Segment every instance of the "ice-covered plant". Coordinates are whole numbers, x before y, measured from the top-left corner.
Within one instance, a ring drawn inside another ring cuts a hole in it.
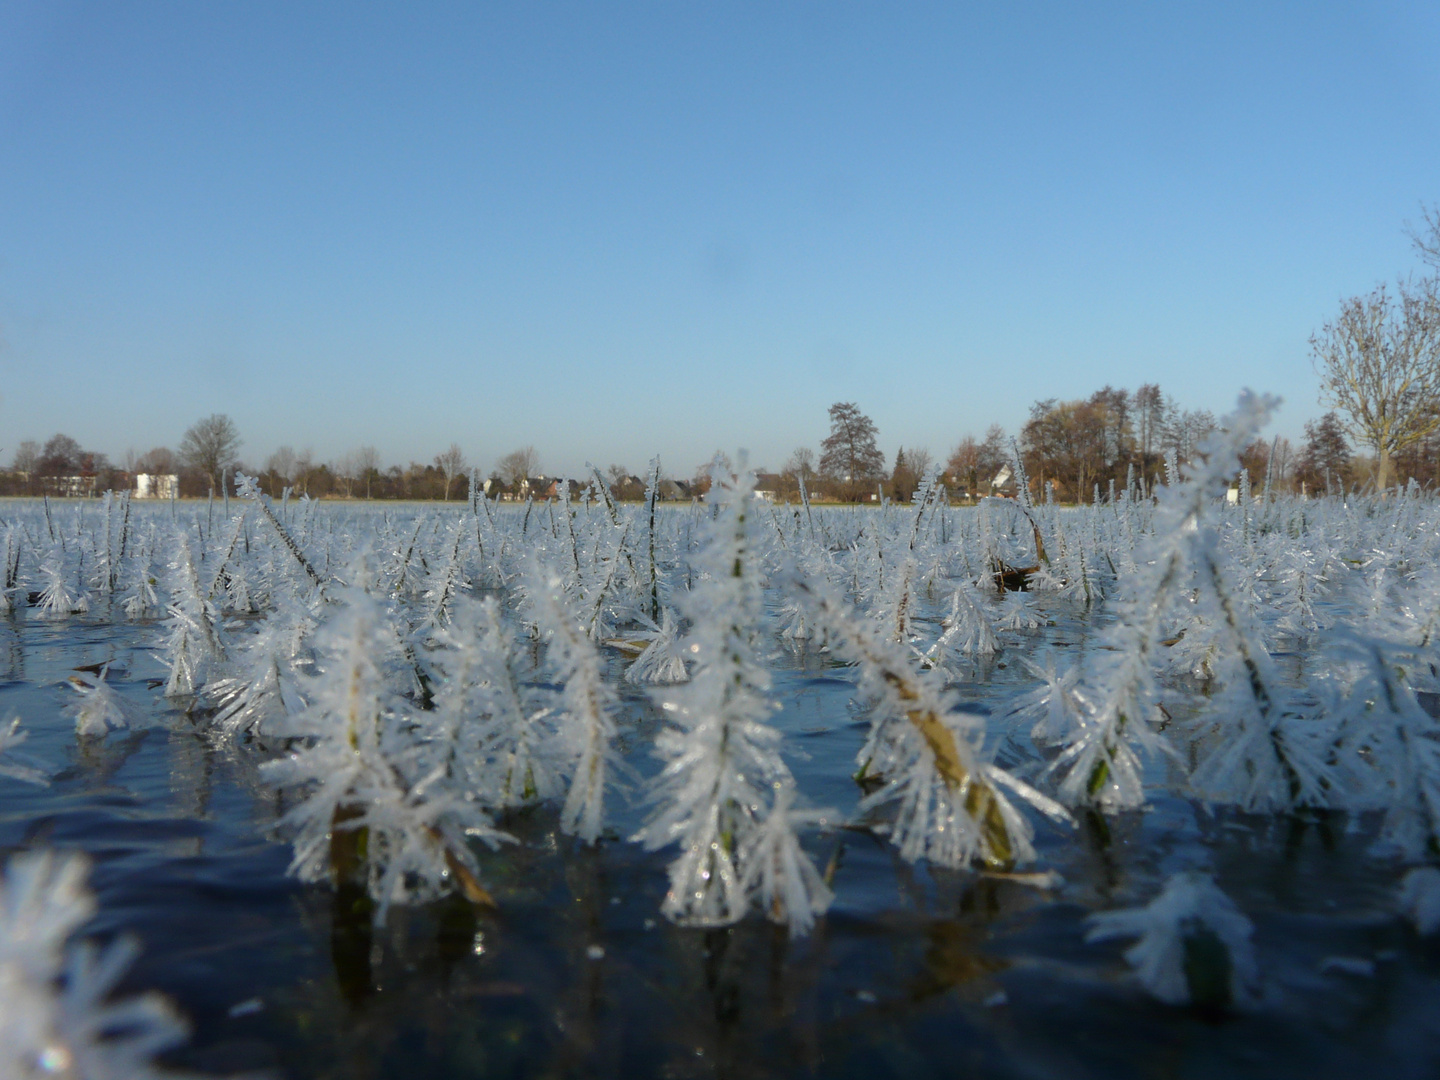
[[[995,624],[999,629],[1014,631],[1038,629],[1042,624],[1040,616],[1036,613],[1025,592],[1014,590],[1006,592],[1001,602],[1001,610]]]
[[[23,530],[17,525],[9,525],[4,528],[3,538],[0,542],[0,614],[7,613],[24,604],[26,598],[20,575],[20,569],[24,538]]]
[[[187,537],[181,535],[177,541],[177,555],[170,565],[171,600],[168,605],[167,638],[163,651],[164,660],[171,671],[165,689],[166,696],[184,696],[194,693],[203,683],[210,665],[225,658],[217,608],[200,584],[197,567]]]
[[[650,624],[652,629],[641,634],[631,631],[629,636],[648,638],[648,643],[626,670],[625,681],[635,685],[670,685],[686,681],[688,674],[685,662],[684,645],[674,613],[667,606],[663,611],[659,625]]]
[[[132,556],[122,562],[120,573],[120,589],[123,596],[122,608],[127,618],[138,620],[152,617],[160,612],[161,606],[158,589],[159,585],[159,574],[155,566],[155,552],[157,543],[154,526],[150,526],[145,537],[135,537]]]
[[[1355,794],[1359,805],[1377,806],[1385,811],[1380,846],[1415,860],[1440,849],[1440,723],[1422,708],[1409,681],[1403,677],[1402,657],[1384,641],[1353,632],[1335,637],[1330,658],[1334,669],[1348,675],[1348,685],[1330,707],[1338,730],[1331,740],[1338,750],[1349,754],[1361,789]]]
[[[828,903],[828,893],[815,891],[815,874],[785,870],[786,860],[805,858],[791,834],[797,821],[783,792],[794,786],[790,771],[778,753],[779,733],[766,723],[773,710],[768,697],[770,678],[757,653],[764,610],[751,536],[754,478],[747,471],[735,476],[716,459],[707,501],[714,511],[695,562],[704,575],[685,599],[683,612],[695,627],[691,639],[696,665],[690,683],[665,693],[661,701],[672,723],[657,739],[656,750],[666,765],[654,790],[655,812],[637,837],[652,851],[677,842],[682,850],[669,867],[670,886],[661,909],[668,918],[690,925],[713,926],[737,922],[758,902],[768,917],[800,933]],[[746,861],[761,858],[759,867]]]
[[[807,827],[823,827],[829,823],[831,810],[792,809],[796,792],[793,783],[782,783],[776,788],[772,807],[758,826],[745,840],[739,854],[739,864],[742,869],[741,891],[755,898],[761,908],[776,922],[786,922],[792,937],[805,935],[813,927],[814,919],[828,909],[834,897],[823,877],[798,842],[798,830]]]
[[[1257,988],[1258,972],[1251,943],[1252,924],[1207,874],[1197,871],[1182,871],[1169,878],[1160,894],[1146,906],[1093,914],[1088,919],[1087,942],[1133,937],[1139,940],[1123,954],[1144,988],[1163,1003],[1220,1008],[1252,1002]]]
[[[611,745],[616,731],[613,716],[617,701],[613,690],[604,681],[595,644],[582,628],[566,598],[559,577],[550,576],[531,585],[533,617],[547,645],[546,665],[562,688],[557,732],[570,760],[571,783],[561,814],[561,829],[591,844],[598,842],[603,826],[604,794],[619,760]]]
[[[215,710],[210,718],[211,729],[228,740],[266,732],[267,728],[302,710],[305,706],[302,671],[308,662],[308,639],[316,625],[316,611],[289,593],[290,598],[281,609],[271,612],[252,633],[233,641],[224,675],[205,684],[204,699]]]
[[[303,572],[310,586],[323,589],[324,580],[305,552],[301,542],[295,538],[275,514],[268,499],[261,493],[256,479],[237,472],[234,480],[238,494],[252,501],[270,528],[271,533],[291,558],[293,565]]]
[[[60,544],[54,544],[40,565],[41,578],[44,584],[35,610],[39,617],[47,619],[63,619],[72,614],[80,614],[89,611],[89,600],[83,588],[76,584],[72,586],[64,549]]]
[[[913,625],[916,604],[915,581],[917,570],[916,560],[907,553],[884,577],[885,584],[881,594],[874,605],[873,616],[887,638],[896,643],[909,643],[914,635]]]
[[[1216,533],[1207,516],[1238,469],[1238,454],[1265,422],[1276,401],[1245,392],[1233,414],[1202,444],[1199,464],[1191,465],[1184,483],[1174,474],[1171,486],[1161,493],[1151,540],[1136,556],[1142,570],[1125,582],[1115,621],[1100,635],[1100,647],[1091,652],[1080,695],[1089,707],[1051,768],[1062,775],[1059,791],[1066,802],[1118,810],[1143,804],[1143,754],[1172,749],[1157,729],[1160,689],[1156,676],[1165,615],[1193,588],[1207,602],[1212,623],[1225,623],[1227,653],[1224,681],[1250,692],[1245,722],[1263,738],[1246,742],[1272,758],[1247,762],[1271,773],[1270,762],[1284,755],[1283,739],[1270,737],[1282,721],[1275,696],[1268,688],[1266,660],[1227,588]],[[1299,772],[1299,760],[1276,765],[1280,773]],[[1308,791],[1309,777],[1299,777],[1299,791]],[[1221,792],[1223,775],[1212,777]]]
[[[124,729],[134,726],[142,720],[141,712],[108,683],[109,664],[95,673],[79,671],[68,678],[67,683],[80,697],[79,701],[66,708],[66,714],[74,719],[77,734],[84,736],[102,736],[110,731]]]
[[[1057,672],[1053,653],[1047,653],[1043,667],[1022,656],[1022,661],[1032,675],[1042,680],[1042,685],[1021,696],[1012,703],[1010,713],[1019,719],[1032,722],[1031,737],[1039,745],[1053,745],[1061,742],[1079,725],[1085,723],[1088,712],[1086,703],[1079,693],[1080,668],[1076,665]]]
[[[451,784],[457,785],[464,797],[482,805],[503,809],[557,797],[563,792],[568,756],[557,734],[553,692],[534,683],[514,644],[515,632],[504,621],[495,597],[457,603],[451,624],[435,636],[436,649],[430,659],[439,676],[432,714],[428,718],[432,759],[444,766]]]
[[[444,547],[445,558],[432,575],[424,594],[425,615],[421,625],[422,631],[443,627],[450,620],[450,611],[459,593],[471,587],[463,572],[461,547],[466,531],[466,523],[463,518],[457,518],[451,525]]]
[[[73,934],[95,914],[96,903],[85,883],[88,867],[84,857],[41,852],[13,856],[0,883],[0,1076],[17,1080],[64,1077],[80,1080],[139,1080],[175,1075],[156,1066],[155,1055],[185,1040],[188,1029],[165,998],[155,993],[114,1000],[110,997],[139,950],[132,939],[121,937],[101,950],[87,942],[69,943]]]
[[[308,705],[275,733],[299,738],[301,744],[286,757],[261,767],[264,776],[274,785],[297,792],[301,800],[281,819],[281,828],[293,836],[295,852],[290,870],[303,880],[363,884],[377,903],[375,919],[382,920],[389,905],[426,899],[457,886],[474,902],[487,902],[467,835],[494,845],[502,838],[478,805],[462,797],[443,764],[436,764],[425,738],[427,723],[398,687],[405,671],[403,652],[381,603],[365,589],[370,577],[362,564],[353,571],[357,584],[340,591],[342,604],[315,633],[316,674],[304,684]]]
[[[861,802],[862,811],[894,804],[894,821],[887,827],[892,840],[908,860],[928,859],[944,866],[962,866],[976,860],[1001,867],[1022,863],[1034,858],[1032,826],[1000,789],[1004,788],[1057,820],[1069,822],[1066,810],[1002,769],[979,759],[983,717],[956,711],[953,696],[945,693],[935,672],[915,672],[902,648],[887,640],[868,621],[858,618],[827,587],[795,580],[791,585],[809,596],[817,621],[826,629],[834,654],[858,667],[860,695],[871,703],[871,731],[859,758],[859,779],[879,781],[879,787]]]
[[[943,667],[945,657],[950,654],[989,656],[1000,650],[1001,644],[994,625],[985,609],[983,598],[969,581],[959,584],[952,593],[950,609],[942,624],[942,634],[923,655],[922,667]]]

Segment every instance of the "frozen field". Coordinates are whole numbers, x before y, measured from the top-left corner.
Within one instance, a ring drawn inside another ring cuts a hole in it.
[[[752,497],[747,479],[720,473],[707,503],[613,507],[595,493],[548,504],[352,505],[233,497],[210,505],[10,502],[0,506],[6,614],[0,621],[0,717],[20,719],[0,750],[0,846],[7,852],[84,852],[96,905],[75,938],[137,937],[142,948],[112,996],[163,991],[191,1028],[160,1060],[211,1074],[265,1068],[291,1077],[660,1075],[669,1076],[1435,1076],[1440,1060],[1440,918],[1440,745],[1432,712],[1440,650],[1440,503],[1414,490],[1384,497],[1270,498],[1259,483],[1229,504],[1223,487],[1262,410],[1256,405],[1151,501],[1122,490],[1076,510],[1001,501],[952,508],[927,486],[912,505],[856,510],[771,506]],[[75,984],[40,972],[17,982],[0,951],[7,1008]],[[167,1027],[161,1011],[100,1027],[99,1053]],[[97,1041],[60,1008],[46,1038]],[[1,1050],[22,1059],[30,1034],[0,1022]],[[26,924],[0,920],[13,952]]]

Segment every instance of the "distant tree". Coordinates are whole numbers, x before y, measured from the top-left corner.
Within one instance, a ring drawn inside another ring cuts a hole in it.
[[[934,460],[927,447],[912,447],[909,454],[910,465],[918,477],[922,478],[930,472],[934,464]]]
[[[1028,470],[1042,489],[1046,481],[1054,481],[1067,498],[1083,501],[1090,487],[1105,469],[1105,420],[1101,409],[1084,400],[1060,401],[1054,398],[1036,402],[1032,405],[1030,418],[1022,430],[1020,441]]]
[[[222,474],[233,466],[242,441],[234,423],[226,414],[214,414],[191,425],[182,438],[179,449],[180,458],[188,466],[204,476],[208,481],[211,494],[223,483]]]
[[[697,467],[691,482],[691,489],[694,494],[701,495],[708,493],[712,483],[712,470],[717,463],[722,470],[728,473],[733,472],[733,465],[727,454],[717,449],[711,459]]]
[[[992,424],[987,428],[984,440],[979,445],[977,463],[980,479],[986,495],[990,494],[993,481],[1009,461],[1010,451],[1009,439],[1003,427],[997,424]]]
[[[1135,441],[1135,448],[1142,486],[1146,486],[1159,465],[1167,408],[1166,400],[1158,384],[1141,384],[1133,395],[1131,403]]]
[[[172,475],[176,473],[176,463],[174,454],[168,447],[154,447],[139,456],[134,463],[134,472],[156,475]]]
[[[26,474],[27,477],[36,471],[41,455],[40,445],[35,440],[25,440],[20,443],[15,452],[13,460],[13,467],[15,471]]]
[[[965,435],[951,453],[946,466],[947,483],[958,492],[962,491],[970,497],[982,497],[991,494],[993,481],[1009,460],[1009,442],[1003,427],[993,423],[988,428],[983,442],[977,442],[973,436]]]
[[[283,493],[283,489],[294,481],[296,456],[293,448],[288,445],[281,445],[265,461],[265,474],[269,479],[272,497],[280,497]]]
[[[1415,282],[1399,282],[1393,301],[1385,284],[1377,287],[1371,294],[1342,302],[1340,315],[1310,339],[1312,358],[1321,380],[1321,401],[1346,413],[1349,433],[1374,449],[1378,459],[1375,484],[1382,491],[1392,483],[1393,459],[1440,428],[1440,412],[1435,406],[1440,394],[1440,281],[1432,277]]]
[[[815,456],[813,450],[808,447],[801,446],[796,448],[787,460],[782,469],[783,473],[790,476],[804,479],[808,484],[815,474]]]
[[[1257,494],[1262,491],[1267,477],[1273,493],[1288,490],[1293,471],[1293,450],[1289,440],[1282,436],[1276,436],[1273,440],[1255,439],[1240,454],[1241,465],[1247,470],[1253,489]]]
[[[1308,421],[1305,426],[1306,441],[1300,453],[1297,468],[1298,475],[1308,488],[1323,491],[1332,486],[1346,487],[1349,479],[1352,455],[1343,423],[1335,412],[1330,411],[1316,421]]]
[[[921,448],[913,448],[907,452],[903,447],[898,450],[891,476],[891,497],[898,501],[909,501],[922,478],[929,472],[931,464],[931,456],[927,449]]]
[[[956,446],[947,461],[945,475],[952,490],[972,497],[979,484],[979,445],[973,436],[966,434]]]
[[[292,447],[285,445],[281,445],[266,459],[266,469],[288,483],[294,479],[296,455]]]
[[[313,448],[307,447],[296,455],[293,462],[291,478],[293,486],[298,489],[304,495],[310,495],[310,481],[315,470]]]
[[[371,499],[371,483],[379,469],[379,457],[376,448],[372,446],[361,446],[355,453],[355,463],[360,477],[364,479],[366,487],[366,500]]]
[[[500,459],[496,466],[500,477],[513,487],[524,480],[537,475],[540,460],[537,452],[532,445],[527,445],[511,452]]]
[[[871,482],[884,477],[885,457],[876,444],[877,430],[870,418],[862,413],[854,403],[840,402],[830,406],[831,434],[823,440],[819,469],[820,474],[833,480],[840,488],[845,497],[855,499],[868,488]]]
[[[798,498],[800,485],[803,480],[808,492],[814,489],[814,453],[809,447],[797,447],[782,466],[779,476],[778,490],[785,499]]]
[[[1408,230],[1417,253],[1421,259],[1435,269],[1440,271],[1440,204],[1427,208],[1422,206],[1423,224],[1421,228]]]
[[[1100,461],[1099,476],[1113,478],[1117,470],[1130,461],[1134,453],[1134,439],[1131,398],[1127,391],[1107,385],[1090,396],[1088,404],[1095,410],[1100,441]]]
[[[1257,438],[1244,448],[1239,456],[1241,466],[1247,473],[1253,488],[1258,491],[1261,479],[1265,474],[1270,453],[1270,444],[1266,439]]]
[[[458,444],[452,443],[448,449],[435,457],[435,466],[440,470],[444,477],[444,499],[448,501],[452,483],[455,477],[464,471],[465,465],[465,458]]]
[[[1180,461],[1189,461],[1193,459],[1195,449],[1206,436],[1216,429],[1217,423],[1213,414],[1208,410],[1183,410],[1167,399],[1166,417],[1161,432],[1163,450],[1174,452]]]
[[[345,498],[351,498],[354,482],[358,475],[358,469],[353,452],[348,452],[330,463],[329,470],[330,474],[339,485]]]
[[[1289,439],[1283,436],[1278,436],[1271,441],[1269,458],[1267,462],[1267,470],[1273,490],[1280,491],[1289,490],[1293,479],[1295,460],[1294,448]]]
[[[73,475],[80,472],[84,452],[77,441],[65,434],[56,434],[45,443],[36,465],[36,470],[40,475],[51,476]]]

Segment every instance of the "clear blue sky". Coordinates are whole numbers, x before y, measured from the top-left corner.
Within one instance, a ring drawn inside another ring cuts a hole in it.
[[[453,440],[481,467],[530,442],[550,471],[621,462],[637,472],[654,451],[682,476],[719,446],[776,467],[797,444],[817,445],[832,401],[853,399],[876,420],[888,456],[902,443],[945,455],[960,436],[996,421],[1015,431],[1034,399],[1156,381],[1184,405],[1224,411],[1244,385],[1286,397],[1279,430],[1294,437],[1319,410],[1306,340],[1348,296],[1417,266],[1402,226],[1440,198],[1440,4],[1159,4],[549,3],[414,5],[0,2],[0,457],[61,430],[110,455],[176,443],[189,423],[214,411],[234,417],[254,463],[284,442],[326,459],[367,442],[388,462],[428,461]]]

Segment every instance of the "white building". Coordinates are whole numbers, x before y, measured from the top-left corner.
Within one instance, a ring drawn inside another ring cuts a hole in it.
[[[169,499],[178,496],[178,474],[135,474],[135,498],[146,498]]]

